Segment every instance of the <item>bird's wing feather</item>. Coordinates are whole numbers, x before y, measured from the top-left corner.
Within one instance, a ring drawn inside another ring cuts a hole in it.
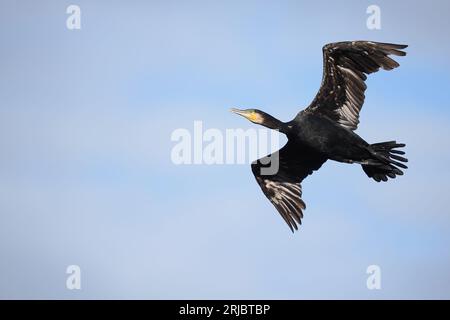
[[[252,171],[257,181],[263,192],[275,207],[288,225],[291,231],[297,230],[303,216],[303,211],[305,208],[305,204],[301,198],[302,190],[300,182],[314,171],[320,168],[322,164],[326,161],[326,157],[305,146],[301,146],[293,142],[289,141],[284,147],[268,156],[260,159],[252,164]],[[263,173],[263,169],[269,167],[276,168],[275,162],[278,161],[278,169],[276,173],[271,175]]]
[[[323,76],[321,86],[316,96],[310,106],[304,111],[322,114],[334,120],[348,129],[355,130],[359,122],[359,113],[364,102],[366,86],[365,82],[366,78],[366,74],[377,72],[380,68],[387,70],[391,70],[399,66],[397,62],[390,58],[389,55],[403,56],[407,54],[400,50],[407,47],[407,45],[371,42],[369,41],[354,41],[352,42],[341,42],[328,44],[323,47]]]

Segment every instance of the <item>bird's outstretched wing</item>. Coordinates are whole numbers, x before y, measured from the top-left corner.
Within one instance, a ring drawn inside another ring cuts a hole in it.
[[[278,151],[256,161],[251,165],[253,174],[265,195],[275,207],[288,225],[292,232],[298,229],[297,224],[301,224],[301,220],[303,217],[303,209],[305,209],[305,204],[301,198],[302,192],[300,182],[314,171],[320,168],[327,159],[324,155],[320,154],[308,147],[299,145],[294,142],[289,141],[286,145]],[[279,169],[273,174],[267,173],[273,169]],[[263,172],[265,168],[267,172]]]
[[[323,76],[321,86],[318,93],[309,107],[304,110],[307,112],[319,113],[334,120],[348,129],[355,130],[359,122],[359,113],[364,102],[366,86],[365,82],[366,78],[366,74],[376,72],[381,68],[387,70],[391,70],[399,66],[397,62],[390,58],[389,55],[403,56],[407,54],[400,49],[405,49],[407,45],[371,42],[372,41],[355,41],[351,42],[340,42],[328,44],[323,47]]]

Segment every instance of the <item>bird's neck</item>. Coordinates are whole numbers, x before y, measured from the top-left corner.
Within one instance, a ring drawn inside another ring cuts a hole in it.
[[[280,131],[281,132],[286,133],[287,131],[287,124],[283,122],[268,114],[265,114],[264,117],[264,121],[260,124],[268,128]]]

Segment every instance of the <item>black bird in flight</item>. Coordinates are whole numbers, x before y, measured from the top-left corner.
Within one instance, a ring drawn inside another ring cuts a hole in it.
[[[388,55],[405,56],[406,45],[380,43],[369,41],[347,41],[328,44],[323,47],[323,76],[320,89],[311,104],[305,109],[299,112],[294,119],[288,122],[283,122],[262,111],[254,109],[231,109],[231,111],[244,117],[252,122],[284,133],[288,138],[287,144],[275,153],[258,160],[251,165],[252,171],[263,192],[279,212],[292,231],[297,230],[302,218],[306,203],[301,199],[302,191],[300,183],[309,175],[329,159],[340,162],[360,164],[366,175],[378,182],[404,174],[400,168],[408,168],[401,162],[408,162],[402,155],[406,153],[396,149],[406,146],[394,141],[370,144],[354,132],[359,122],[359,113],[364,102],[367,75],[376,72],[381,68],[391,70],[400,65]],[[274,161],[278,161],[278,171],[274,174],[265,174],[262,170]]]

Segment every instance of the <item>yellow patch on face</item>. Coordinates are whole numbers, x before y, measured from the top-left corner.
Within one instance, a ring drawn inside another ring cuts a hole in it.
[[[258,123],[262,122],[262,118],[261,115],[255,112],[251,112],[248,116],[247,118],[251,121],[257,123]]]

